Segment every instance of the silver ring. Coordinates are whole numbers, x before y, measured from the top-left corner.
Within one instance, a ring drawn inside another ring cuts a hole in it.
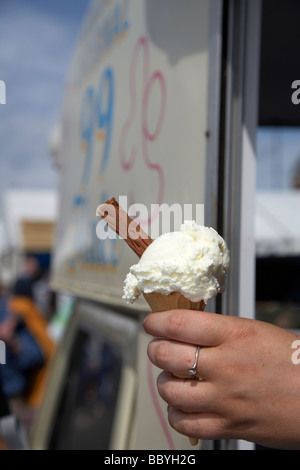
[[[193,377],[196,375],[196,370],[198,358],[201,347],[202,346],[197,346],[195,356],[195,360],[193,365],[190,369],[189,367],[189,374],[192,378]]]

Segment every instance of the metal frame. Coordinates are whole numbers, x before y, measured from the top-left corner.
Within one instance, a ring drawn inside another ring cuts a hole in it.
[[[221,88],[222,63],[220,59],[222,56],[222,12],[223,0],[209,0],[209,6],[210,10],[209,15],[210,20],[209,29],[208,71],[207,126],[206,169],[205,208],[205,225],[210,226],[217,227],[217,210],[219,161],[219,146],[220,134],[219,130],[220,118]]]
[[[210,134],[207,151],[207,176],[206,207],[210,208],[205,222],[213,224],[229,243],[231,255],[231,267],[226,292],[216,299],[215,309],[218,313],[254,318],[255,308],[255,252],[254,233],[256,162],[256,152],[255,148],[258,111],[259,83],[260,29],[262,0],[212,0],[212,18],[211,31],[213,38],[210,43],[209,94],[209,106],[208,127],[214,129],[219,121],[219,135]],[[253,449],[253,444],[242,441],[214,441],[213,449]]]
[[[228,39],[226,73],[227,77],[226,84],[224,171],[224,202],[222,220],[222,226],[224,237],[230,241],[232,266],[227,292],[223,299],[222,313],[254,318],[255,312],[255,253],[254,230],[256,175],[256,152],[255,148],[258,110],[258,103],[259,89],[258,85],[259,69],[260,35],[261,0],[228,0]],[[226,448],[253,449],[253,444],[242,441],[226,442]]]

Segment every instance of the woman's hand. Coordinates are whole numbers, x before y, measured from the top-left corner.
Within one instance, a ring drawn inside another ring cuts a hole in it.
[[[293,344],[300,336],[270,324],[253,320],[202,312],[181,309],[149,314],[145,319],[144,328],[146,332],[157,338],[151,341],[148,348],[149,358],[155,365],[164,370],[158,377],[158,390],[163,399],[168,403],[168,414],[170,425],[179,432],[185,435],[201,439],[242,439],[270,447],[300,449],[300,365],[293,363],[292,356],[295,351]],[[192,379],[178,379],[173,375],[187,375],[194,362],[197,345],[201,345],[197,366],[196,376],[204,381]]]

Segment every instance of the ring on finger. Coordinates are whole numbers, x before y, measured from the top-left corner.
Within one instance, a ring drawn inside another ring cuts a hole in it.
[[[189,367],[188,373],[190,377],[193,377],[197,378],[196,376],[197,368],[197,364],[199,355],[201,348],[201,347],[199,344],[196,349],[195,356],[195,358],[193,366],[190,369]],[[204,380],[199,378],[198,378],[198,380]]]

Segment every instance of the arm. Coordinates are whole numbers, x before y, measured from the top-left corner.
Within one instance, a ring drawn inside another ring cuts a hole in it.
[[[13,314],[11,314],[7,316],[7,317],[0,325],[0,340],[4,341],[6,345],[11,347],[13,352],[18,352],[18,342],[15,336],[15,331],[20,321],[18,317]]]
[[[180,433],[200,439],[243,439],[270,447],[300,449],[300,366],[292,362],[293,342],[300,339],[298,335],[272,325],[254,320],[186,310],[173,310],[148,315],[144,323],[145,331],[155,337],[168,339],[155,339],[149,343],[148,352],[150,360],[163,370],[158,379],[158,390],[163,399],[168,403],[168,415],[170,424]],[[194,361],[196,345],[202,345],[197,364],[197,376],[205,379],[201,381],[192,379],[184,380],[175,378],[173,374],[185,376]]]
[[[4,341],[7,345],[8,344],[12,341],[14,336],[15,330],[19,322],[19,321],[18,317],[13,314],[11,314],[7,316],[7,317],[0,325],[0,339]]]

